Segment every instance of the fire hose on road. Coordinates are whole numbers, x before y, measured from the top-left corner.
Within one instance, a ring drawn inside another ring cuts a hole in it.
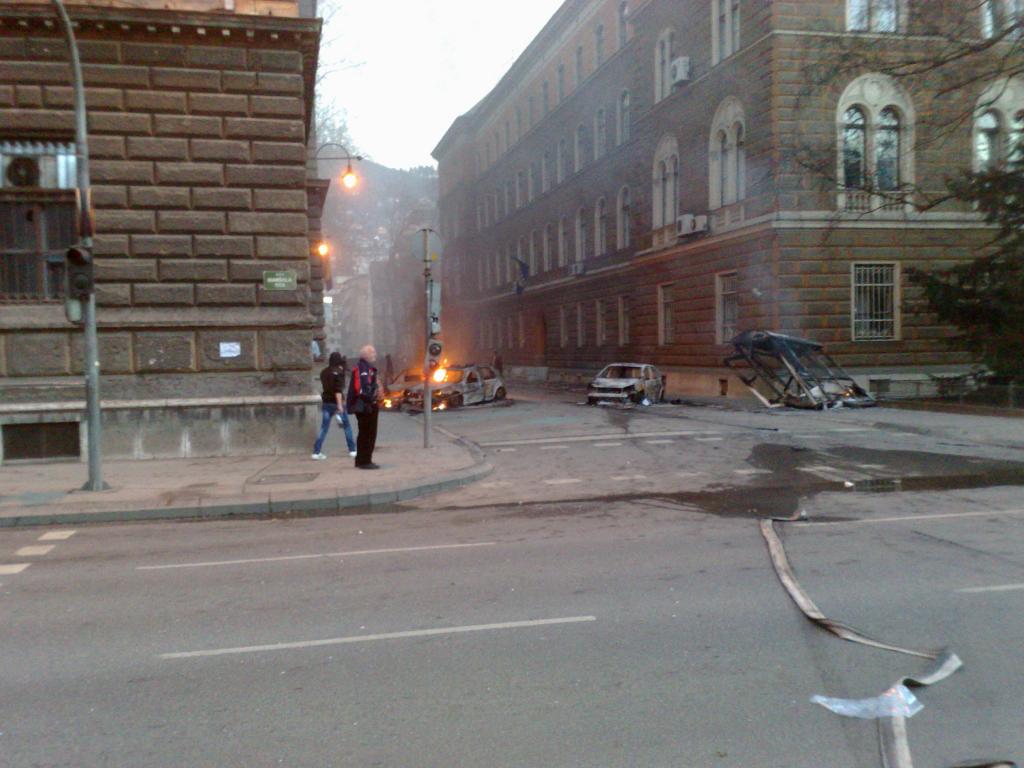
[[[775,572],[790,597],[808,620],[828,632],[844,640],[880,649],[929,660],[931,664],[922,674],[902,677],[877,698],[860,700],[836,699],[817,696],[811,699],[840,715],[877,720],[882,768],[912,768],[913,764],[907,737],[906,720],[924,707],[909,689],[927,687],[946,679],[962,667],[963,663],[956,654],[948,650],[925,650],[906,648],[873,638],[853,627],[825,616],[796,579],[775,525],[804,519],[799,513],[791,518],[768,518],[760,521],[760,530],[766,542]],[[1017,768],[1016,763],[1005,760],[991,760],[954,767],[961,768]]]

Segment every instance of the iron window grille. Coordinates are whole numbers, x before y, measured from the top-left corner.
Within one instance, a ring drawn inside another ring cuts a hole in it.
[[[895,263],[858,263],[853,265],[852,295],[853,311],[852,324],[852,336],[854,341],[894,340],[898,338],[899,332],[898,299],[898,269]]]

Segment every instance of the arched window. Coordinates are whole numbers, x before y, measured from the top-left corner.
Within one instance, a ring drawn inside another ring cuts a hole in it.
[[[552,265],[552,255],[555,251],[557,246],[554,240],[554,228],[552,224],[547,224],[544,229],[543,250],[542,248],[543,269],[545,272],[551,269]]]
[[[607,151],[607,118],[605,110],[602,108],[597,111],[595,118],[594,149],[594,159],[597,160],[601,159]]]
[[[709,160],[709,207],[713,210],[732,204],[746,197],[746,133],[744,109],[740,101],[735,97],[729,96],[718,106],[712,121],[708,152]]]
[[[735,202],[730,191],[730,154],[729,150],[730,146],[728,134],[724,131],[720,131],[718,135],[719,175],[720,207]]]
[[[897,32],[900,26],[900,0],[847,0],[847,31],[868,31],[886,33],[892,33]]]
[[[568,254],[568,235],[566,218],[564,216],[560,218],[558,228],[558,266],[566,266]]]
[[[619,191],[617,203],[616,244],[618,249],[624,249],[630,247],[630,230],[631,208],[630,191],[628,186],[623,186]]]
[[[987,39],[994,37],[1012,29],[1011,37],[1020,37],[1021,31],[1019,26],[1024,16],[1024,3],[1019,0],[983,0],[980,7],[982,35]]]
[[[746,154],[744,128],[742,124],[737,124],[734,126],[735,146],[735,182],[736,200],[743,200],[746,196]]]
[[[879,116],[875,134],[875,170],[878,189],[882,191],[894,191],[900,189],[900,170],[899,166],[900,150],[900,116],[893,107],[886,107]]]
[[[541,181],[541,189],[542,193],[546,193],[550,190],[551,174],[550,176],[551,166],[550,162],[551,158],[549,151],[545,151],[542,156],[540,173]]]
[[[561,139],[557,145],[556,156],[556,183],[560,184],[564,182],[567,176],[568,161],[567,152],[567,144],[565,139]]]
[[[863,110],[858,105],[845,110],[843,121],[843,141],[842,146],[843,180],[846,189],[863,189],[867,183],[866,149],[867,145],[867,124]]]
[[[594,238],[595,256],[601,256],[607,255],[607,217],[606,202],[604,196],[597,201],[595,208],[595,234]]]
[[[595,67],[600,67],[604,62],[604,25],[598,25],[595,30]]]
[[[574,147],[574,172],[580,172],[584,166],[585,150],[585,144],[586,138],[585,127],[581,124],[576,128]]]
[[[617,135],[617,146],[629,141],[631,126],[630,95],[628,90],[624,90],[620,95],[618,104]]]
[[[619,3],[618,16],[618,38],[619,48],[624,47],[628,41],[628,34],[629,12],[628,2],[624,2]]]
[[[578,45],[575,54],[575,86],[577,88],[581,85],[584,78],[584,67],[583,63],[584,59],[583,45]]]
[[[546,117],[550,110],[550,89],[548,81],[544,81],[542,85],[542,105],[543,113]]]
[[[839,206],[847,210],[865,213],[881,209],[894,210],[903,207],[905,201],[893,194],[913,183],[914,108],[908,94],[899,83],[887,75],[869,74],[857,78],[846,88],[837,106]]]
[[[558,103],[561,103],[565,98],[566,93],[565,78],[565,64],[559,64],[557,70],[557,93]]]
[[[978,171],[990,170],[998,168],[1018,168],[1024,159],[1021,137],[1024,127],[1024,78],[1014,77],[992,83],[978,100],[975,110],[974,133],[974,168]]]
[[[584,260],[586,255],[587,239],[587,218],[585,208],[581,207],[577,210],[575,222],[575,261],[580,262]]]
[[[655,47],[655,103],[671,95],[671,82],[670,71],[673,52],[674,31],[668,28],[660,34]]]
[[[675,136],[667,135],[660,140],[657,147],[652,168],[652,221],[653,229],[657,230],[674,224],[678,203],[678,191],[679,155],[678,144]]]

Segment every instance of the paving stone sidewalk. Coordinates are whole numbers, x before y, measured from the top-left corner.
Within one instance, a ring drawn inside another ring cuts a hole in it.
[[[387,504],[457,487],[488,475],[491,469],[477,449],[435,431],[429,452],[422,449],[422,422],[405,415],[382,413],[375,459],[382,469],[369,471],[355,469],[345,447],[342,433],[334,425],[326,443],[327,461],[313,461],[308,454],[296,455],[114,461],[103,464],[104,479],[112,488],[96,493],[78,490],[88,477],[87,464],[77,462],[0,465],[0,527],[72,523],[338,513]]]

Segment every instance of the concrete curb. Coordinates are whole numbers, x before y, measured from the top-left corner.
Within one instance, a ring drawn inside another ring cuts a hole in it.
[[[48,514],[29,514],[0,518],[0,529],[49,525],[79,525],[93,523],[111,523],[178,520],[185,521],[355,515],[368,513],[404,501],[458,488],[488,476],[493,470],[492,465],[486,461],[480,448],[466,444],[474,458],[473,466],[451,472],[431,482],[406,484],[367,494],[337,495],[309,498],[238,502],[228,502],[153,508],[142,508],[89,512],[55,512]]]

